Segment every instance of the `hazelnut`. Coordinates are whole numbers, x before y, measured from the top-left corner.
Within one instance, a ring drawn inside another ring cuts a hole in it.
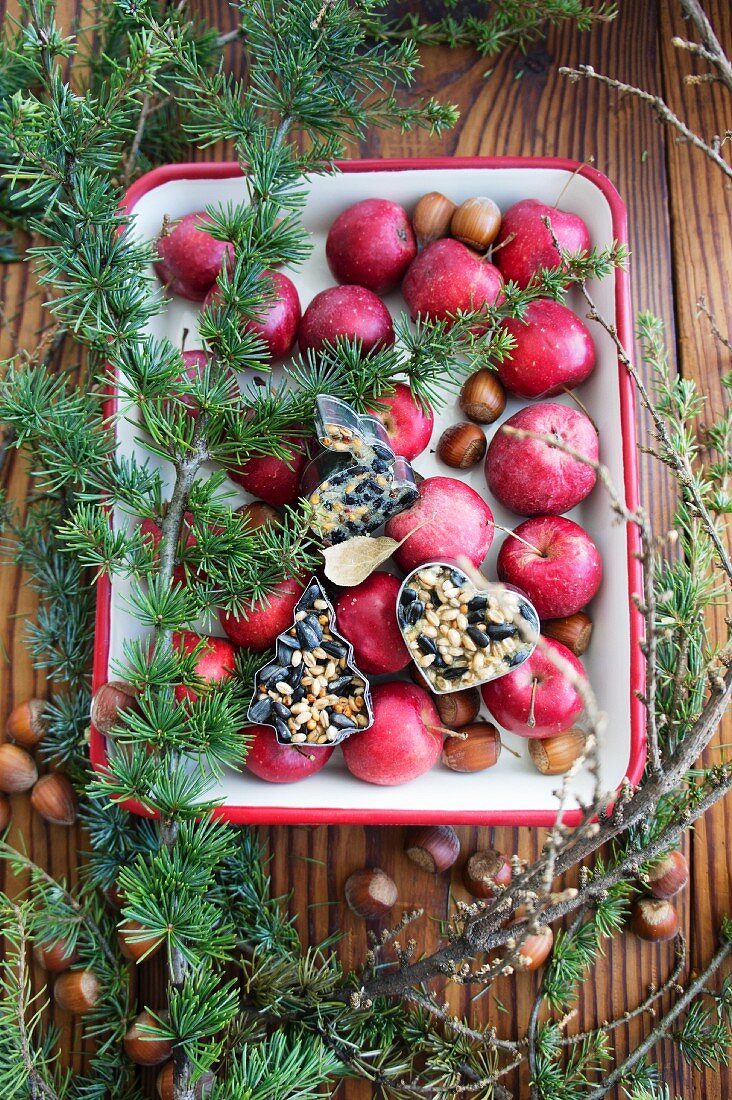
[[[545,636],[560,642],[568,648],[576,656],[581,656],[587,649],[590,643],[593,626],[592,621],[588,615],[580,611],[572,615],[561,618],[543,621],[541,625],[541,633]]]
[[[536,933],[528,934],[517,950],[521,963],[521,969],[527,971],[536,970],[545,961],[552,949],[554,941],[554,934],[552,928],[546,925],[541,925]]]
[[[412,224],[419,247],[424,247],[431,242],[449,235],[452,216],[458,207],[454,202],[439,192],[430,192],[419,199],[414,209],[412,217]]]
[[[257,500],[247,504],[243,505],[235,510],[245,521],[248,533],[264,527],[281,527],[283,520],[281,513],[274,507],[261,501]]]
[[[135,1018],[125,1034],[123,1042],[125,1052],[130,1060],[139,1065],[146,1066],[158,1065],[170,1058],[173,1045],[171,1040],[158,1035],[150,1034],[148,1028],[159,1029],[160,1023],[149,1012],[143,1011]]]
[[[489,197],[482,196],[467,199],[453,213],[450,225],[451,235],[462,243],[480,252],[485,252],[498,235],[502,219],[501,212],[496,203]]]
[[[126,920],[118,927],[118,940],[121,953],[126,959],[136,962],[144,958],[149,958],[157,952],[163,944],[164,940],[160,935],[151,932],[138,922],[133,920]]]
[[[446,738],[443,746],[442,763],[455,772],[475,772],[484,770],[497,764],[501,750],[500,734],[495,726],[487,722],[482,721],[464,726],[460,730],[460,736]]]
[[[107,736],[120,721],[122,715],[127,711],[139,711],[139,704],[138,700],[139,692],[133,685],[123,681],[111,681],[98,687],[93,697],[91,707],[91,722],[100,733]]]
[[[584,749],[586,740],[585,732],[576,726],[552,736],[540,739],[535,738],[529,740],[529,754],[531,759],[538,771],[545,775],[557,775],[566,773]]]
[[[156,1081],[157,1094],[160,1100],[174,1100],[173,1084],[174,1070],[174,1063],[170,1061],[161,1069]],[[201,1075],[193,1087],[193,1095],[196,1100],[203,1100],[210,1095],[216,1079],[212,1072],[208,1071]]]
[[[648,881],[651,893],[658,899],[667,899],[674,896],[687,885],[689,878],[689,867],[685,856],[677,849],[666,854],[653,864],[648,872]]]
[[[404,851],[408,858],[425,870],[433,874],[445,871],[455,863],[460,853],[460,842],[456,832],[451,826],[421,826],[409,830],[406,837]]]
[[[466,422],[462,422],[446,429],[442,434],[437,445],[436,452],[438,457],[448,465],[454,468],[467,469],[477,464],[485,455],[487,444],[484,433],[477,425]]]
[[[506,405],[506,392],[495,372],[487,368],[481,368],[468,377],[462,386],[459,398],[459,404],[462,411],[468,419],[480,423],[492,423],[502,415]]]
[[[346,881],[344,889],[346,901],[353,912],[367,920],[383,916],[392,909],[397,899],[397,887],[393,880],[380,868],[369,868],[353,872]]]
[[[70,826],[75,823],[77,814],[77,802],[75,792],[68,778],[59,771],[42,776],[35,784],[31,793],[31,803],[34,809],[47,821],[53,824],[65,826]]]
[[[100,997],[100,986],[98,978],[92,970],[86,969],[66,970],[57,977],[54,986],[53,993],[55,1001],[60,1008],[74,1015],[82,1016],[97,1005]]]
[[[77,963],[79,957],[77,952],[66,939],[60,939],[49,944],[37,943],[33,949],[33,955],[36,962],[41,968],[51,973],[61,973]]]
[[[6,730],[8,737],[27,748],[33,748],[43,739],[48,729],[48,723],[44,717],[46,706],[46,700],[32,698],[20,704],[13,709],[7,719]]]
[[[0,795],[0,832],[3,832],[9,825],[11,818],[11,805],[9,799],[4,795]]]
[[[441,722],[447,727],[456,729],[466,725],[474,720],[479,713],[481,702],[480,694],[477,688],[470,688],[441,695],[433,695],[433,702],[439,714]]]
[[[38,777],[37,767],[33,759],[26,750],[12,743],[0,744],[0,791],[8,793],[17,793],[25,791],[31,788]]]
[[[678,914],[670,900],[651,897],[640,898],[634,905],[631,917],[631,929],[640,939],[657,942],[665,941],[673,938],[677,935],[679,928]]]
[[[476,852],[470,856],[463,870],[463,880],[465,887],[472,896],[479,898],[492,898],[496,892],[495,887],[505,887],[510,884],[512,876],[511,863],[503,853],[493,849],[484,849]]]

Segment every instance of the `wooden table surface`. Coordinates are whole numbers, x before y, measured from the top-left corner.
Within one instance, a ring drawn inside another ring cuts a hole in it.
[[[665,320],[679,371],[698,383],[714,413],[721,408],[720,374],[731,367],[695,308],[702,293],[725,330],[732,329],[732,303],[726,293],[732,234],[730,192],[717,169],[662,127],[645,106],[593,84],[571,84],[556,71],[561,64],[591,63],[597,70],[663,94],[682,117],[708,137],[724,132],[731,119],[724,91],[685,86],[682,78],[693,67],[671,44],[672,35],[685,33],[674,1],[622,0],[620,19],[585,36],[566,26],[524,56],[511,52],[499,60],[486,80],[487,63],[467,50],[427,50],[417,90],[457,102],[462,113],[458,127],[439,140],[422,134],[370,133],[359,151],[373,157],[437,154],[474,155],[553,155],[591,161],[614,181],[629,206],[634,308],[652,310]],[[345,935],[341,950],[346,963],[363,958],[366,929],[342,903],[342,885],[349,872],[364,865],[380,865],[397,879],[403,907],[423,906],[433,918],[447,913],[451,882],[419,872],[402,854],[401,828],[287,828],[265,829],[273,855],[271,867],[275,891],[293,891],[292,904],[304,942],[314,942],[340,929]],[[693,883],[680,902],[683,926],[689,941],[692,967],[701,967],[714,949],[715,930],[732,905],[730,882],[732,803],[727,802],[697,825],[689,847]],[[578,1019],[586,1025],[615,1016],[642,999],[649,982],[659,984],[671,964],[670,947],[645,945],[630,936],[617,939],[583,987]],[[0,665],[0,697],[4,714],[25,697],[45,694],[44,677],[33,670],[23,643],[23,622],[34,613],[34,599],[20,572],[7,567],[0,582],[0,651],[9,655]],[[13,798],[13,835],[22,836],[33,857],[57,875],[75,877],[76,852],[84,840],[76,831],[45,825],[30,815],[27,795]],[[656,1053],[673,1096],[716,1098],[732,1094],[730,1071],[691,1072],[671,1043]],[[491,1019],[504,1035],[524,1030],[535,988],[534,976],[520,975],[498,988],[503,1010],[486,997],[473,1008],[477,1020]],[[31,347],[41,311],[28,266],[6,270],[5,314],[14,318],[14,336]],[[543,837],[538,829],[460,829],[464,852],[487,844],[531,859],[538,852]],[[662,529],[671,523],[673,495],[655,463],[642,459],[642,494]],[[161,1006],[164,991],[161,972],[155,959],[139,970],[139,993],[144,1003]],[[723,42],[732,50],[732,7],[727,0],[714,0],[706,6]],[[223,30],[233,26],[234,12],[221,0],[198,0],[204,16]],[[12,457],[8,489],[15,500],[23,501],[30,479],[22,457]],[[620,1051],[646,1033],[650,1021],[641,1019],[616,1033]],[[60,1015],[66,1048],[78,1059],[79,1033]],[[346,1082],[338,1091],[342,1100],[369,1096],[365,1086]],[[435,941],[436,923],[425,918],[418,930],[426,949]],[[219,159],[228,152],[220,148],[204,151],[203,157]],[[467,997],[455,997],[455,1008],[467,1010]],[[66,0],[59,8],[71,14],[74,0]],[[526,1086],[516,1083],[518,1097]]]

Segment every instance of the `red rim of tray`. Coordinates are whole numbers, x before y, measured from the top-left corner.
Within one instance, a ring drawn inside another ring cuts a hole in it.
[[[389,809],[301,808],[275,804],[270,806],[220,806],[214,813],[232,824],[352,824],[375,825],[432,823],[471,825],[551,826],[557,817],[555,810],[467,811],[462,812]],[[554,169],[580,174],[601,192],[610,207],[614,240],[627,244],[627,214],[624,202],[608,178],[593,167],[569,159],[542,157],[439,157],[408,159],[364,159],[338,162],[340,172],[394,171],[452,169]],[[631,596],[642,591],[642,569],[638,554],[640,547],[637,528],[627,524],[627,560],[629,593],[630,657],[630,754],[626,777],[634,785],[640,780],[645,763],[646,745],[643,705],[638,696],[644,689],[645,671],[640,646],[643,635],[643,620]],[[235,162],[198,162],[162,166],[140,177],[127,191],[120,208],[129,215],[141,198],[153,189],[165,183],[190,179],[223,179],[243,176],[242,168]],[[625,497],[629,509],[636,510],[639,492],[637,458],[635,395],[629,374],[618,361]],[[93,674],[93,691],[107,681],[110,634],[111,582],[105,575],[98,583]],[[631,355],[633,332],[628,271],[615,269],[616,328],[621,343]],[[92,725],[90,737],[90,759],[95,768],[103,771],[108,762],[106,738]],[[122,802],[124,808],[142,816],[154,816],[136,800]],[[562,818],[567,825],[577,824],[582,817],[579,809],[566,812]],[[105,405],[105,414],[111,416],[116,410],[116,399],[112,393]],[[279,788],[273,784],[273,796]]]

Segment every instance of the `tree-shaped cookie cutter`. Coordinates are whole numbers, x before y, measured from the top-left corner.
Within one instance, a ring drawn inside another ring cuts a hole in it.
[[[354,663],[353,646],[335,630],[335,612],[317,577],[312,577],[295,607],[293,625],[278,636],[275,645],[275,658],[263,666],[255,675],[255,690],[247,713],[252,723],[272,726],[280,744],[318,748],[332,746],[371,726],[374,721],[369,682]]]

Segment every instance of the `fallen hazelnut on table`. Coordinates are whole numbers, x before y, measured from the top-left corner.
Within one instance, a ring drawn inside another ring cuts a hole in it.
[[[71,949],[68,941],[63,938],[48,944],[39,943],[35,944],[33,950],[33,955],[37,964],[49,973],[60,973],[68,969],[78,961],[78,954],[75,949]]]
[[[66,970],[58,976],[54,984],[53,993],[54,999],[60,1008],[74,1015],[83,1016],[98,1004],[100,996],[100,985],[98,977],[92,970],[86,969]]]
[[[538,771],[545,775],[557,775],[566,773],[584,749],[586,741],[586,735],[584,731],[576,727],[572,727],[553,736],[545,738],[529,740],[529,754],[531,759]]]
[[[162,1069],[158,1075],[156,1082],[156,1089],[159,1100],[173,1100],[174,1096],[173,1087],[174,1065],[171,1059]],[[215,1083],[215,1076],[208,1070],[200,1076],[193,1087],[193,1095],[196,1100],[203,1100],[210,1095],[212,1088]]]
[[[431,873],[440,873],[450,868],[458,859],[460,852],[460,842],[456,832],[451,826],[421,826],[410,829],[406,835],[404,850],[409,859],[423,869]]]
[[[345,897],[348,905],[355,914],[366,919],[373,919],[383,916],[392,909],[397,899],[398,893],[396,884],[381,868],[368,868],[352,873],[346,881],[344,888]]]
[[[685,856],[679,850],[674,850],[663,856],[651,866],[647,875],[650,890],[654,897],[661,899],[667,899],[674,896],[687,885],[689,878],[689,866]]]
[[[151,1035],[146,1031],[141,1030],[141,1026],[155,1028],[160,1026],[157,1020],[148,1011],[143,1011],[133,1020],[124,1037],[123,1043],[126,1054],[130,1060],[141,1066],[152,1066],[160,1064],[170,1058],[172,1051],[172,1040],[165,1038]]]
[[[547,925],[542,925],[536,933],[529,934],[521,944],[518,950],[522,970],[531,971],[538,969],[543,963],[551,952],[554,941],[554,934],[552,928]]]
[[[495,765],[500,757],[501,749],[500,734],[495,726],[487,722],[478,722],[461,727],[459,731],[460,736],[447,737],[443,745],[442,762],[453,771],[464,773],[482,771]]]
[[[126,920],[118,927],[118,940],[121,953],[127,959],[131,961],[139,961],[143,956],[147,959],[153,956],[162,946],[164,941],[163,937],[154,934],[145,929],[140,923],[134,920]]]
[[[33,759],[26,750],[17,745],[10,743],[0,744],[0,791],[8,793],[18,793],[23,792],[31,788],[38,778],[38,773],[36,765]]]
[[[560,642],[564,645],[576,656],[581,656],[588,649],[591,639],[593,627],[592,621],[588,615],[581,610],[571,615],[561,618],[544,620],[541,625],[541,633],[545,636]]]
[[[468,377],[462,386],[459,398],[459,404],[462,411],[468,419],[480,423],[492,423],[502,415],[506,405],[506,392],[495,372],[487,368],[481,368]]]
[[[28,748],[33,748],[43,739],[48,729],[48,724],[44,716],[47,701],[40,699],[32,698],[16,706],[11,712],[7,719],[6,728],[7,735],[18,744]]]
[[[494,849],[477,850],[468,860],[463,870],[463,880],[465,887],[470,894],[477,898],[493,898],[496,892],[495,887],[506,887],[511,883],[512,871],[510,861],[506,855]]]
[[[34,809],[47,821],[53,824],[64,826],[70,826],[75,823],[77,815],[77,802],[75,792],[71,783],[67,777],[61,773],[57,772],[42,776],[35,784],[31,793],[31,803]]]
[[[650,897],[640,899],[634,904],[631,917],[631,929],[641,939],[654,942],[661,942],[674,938],[679,931],[679,918],[674,906],[669,900]]]

